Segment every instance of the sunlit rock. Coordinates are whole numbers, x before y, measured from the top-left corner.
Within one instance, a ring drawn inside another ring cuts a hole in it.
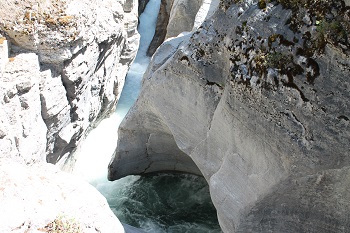
[[[49,1],[40,2],[29,0],[22,2],[13,0],[0,3],[1,22],[0,32],[7,40],[1,39],[1,72],[6,79],[1,82],[17,84],[16,74],[22,72],[26,79],[35,80],[34,88],[30,88],[29,93],[33,93],[32,98],[36,105],[27,101],[28,112],[34,114],[33,108],[37,110],[38,122],[45,122],[46,139],[41,137],[33,130],[28,131],[28,136],[16,136],[17,143],[11,139],[11,146],[17,144],[17,148],[24,143],[29,145],[45,147],[44,155],[42,149],[35,155],[51,163],[57,163],[69,170],[74,163],[75,158],[70,156],[85,136],[88,130],[114,110],[124,84],[125,77],[131,63],[135,57],[139,42],[139,35],[137,31],[138,20],[137,1],[90,1],[85,0]],[[6,103],[3,107],[15,112],[15,115],[27,115],[24,110],[19,109]],[[6,49],[7,41],[11,41],[10,63],[3,53]],[[24,154],[22,149],[16,153],[12,149],[10,154],[25,157],[30,157],[31,151]],[[18,121],[16,127],[22,127],[21,123],[36,126],[35,121]],[[18,63],[24,59],[30,60],[33,70],[26,64]],[[8,92],[8,86],[2,86],[4,92]],[[14,97],[21,98],[21,94],[13,93]],[[32,58],[28,58],[28,53],[35,53]],[[0,139],[4,144],[8,145],[9,141]],[[38,123],[37,130],[42,127]],[[27,69],[24,73],[21,69]],[[5,153],[5,157],[11,156]],[[38,108],[37,104],[42,105]]]
[[[185,171],[177,164],[186,165],[184,157],[188,156],[187,172],[197,172],[197,167],[209,183],[211,196],[218,213],[220,225],[224,232],[331,232],[342,232],[350,224],[347,215],[350,198],[346,191],[348,186],[350,132],[349,125],[349,75],[349,23],[344,1],[326,1],[321,4],[308,1],[303,7],[291,5],[297,3],[282,0],[277,3],[263,4],[257,1],[221,1],[216,13],[191,34],[168,41],[157,50],[145,75],[140,96],[120,126],[118,146],[109,169],[109,177],[112,181],[128,174],[144,173],[167,169],[173,164],[173,171]],[[335,25],[325,21],[312,20],[312,15],[325,13],[333,18]],[[154,153],[159,148],[173,148],[171,153]],[[170,158],[163,168],[161,161]],[[336,31],[331,25],[340,26]]]
[[[1,209],[0,216],[0,232],[52,232],[48,229],[59,229],[59,232],[82,232],[86,233],[103,232],[125,233],[123,227],[110,209],[104,197],[94,188],[84,181],[77,178],[67,173],[62,172],[56,167],[50,164],[42,163],[29,166],[14,162],[13,159],[0,159],[0,205]]]

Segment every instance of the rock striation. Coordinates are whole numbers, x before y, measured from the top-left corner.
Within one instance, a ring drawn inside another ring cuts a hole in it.
[[[13,159],[5,159],[3,157],[0,161],[0,205],[1,209],[0,216],[0,232],[82,232],[86,233],[107,232],[125,233],[122,225],[110,209],[104,197],[93,187],[84,181],[74,177],[70,174],[62,172],[54,165],[45,163],[39,163],[29,166],[14,162]],[[60,228],[55,230],[54,226],[60,226]]]
[[[349,43],[350,27],[348,17],[349,10],[344,1],[325,1],[320,4],[305,0],[302,7],[295,2],[279,0],[268,4],[264,1],[221,1],[214,15],[208,19],[192,33],[166,41],[156,52],[145,75],[140,96],[120,126],[118,146],[109,166],[109,179],[114,180],[130,174],[142,174],[159,171],[176,171],[202,174],[209,183],[211,196],[218,213],[220,225],[224,232],[344,232],[350,225],[348,214],[350,197],[347,191],[349,184],[350,118]]]
[[[38,2],[30,0],[20,1],[11,0],[0,4],[2,18],[0,24],[0,33],[4,35],[2,40],[1,67],[2,76],[1,83],[1,104],[2,113],[0,145],[2,157],[23,157],[26,162],[35,162],[43,159],[51,163],[65,164],[69,167],[67,160],[83,138],[89,129],[114,110],[123,86],[126,73],[137,52],[139,37],[137,32],[138,16],[137,1],[113,1],[67,0]],[[4,49],[4,41],[11,45],[9,61],[7,49]],[[74,163],[73,157],[70,163]]]

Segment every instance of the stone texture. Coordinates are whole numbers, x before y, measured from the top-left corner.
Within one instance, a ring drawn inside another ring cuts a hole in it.
[[[118,146],[109,168],[109,179],[114,180],[126,175],[167,170],[173,162],[173,170],[198,173],[197,167],[209,183],[212,200],[217,209],[221,227],[224,232],[343,232],[349,227],[348,210],[349,195],[345,191],[349,185],[348,179],[350,142],[349,115],[350,83],[349,42],[336,43],[328,37],[324,47],[311,38],[318,38],[315,22],[304,22],[306,9],[301,8],[297,11],[289,10],[277,4],[270,4],[264,9],[258,6],[257,1],[246,1],[237,5],[229,1],[222,1],[215,14],[193,33],[165,42],[154,55],[144,79],[140,96],[120,126]],[[340,18],[344,8],[329,9]],[[299,20],[298,30],[293,30],[293,20]],[[172,148],[170,152],[160,148]]]
[[[169,21],[167,26],[167,30],[166,39],[171,37],[175,37],[181,34],[179,33],[192,31],[196,15],[203,2],[203,0],[174,0],[172,4],[171,13],[170,11]]]
[[[47,129],[45,124],[41,115],[40,88],[41,76],[37,55],[32,54],[22,54],[13,58],[6,64],[3,75],[0,81],[0,116],[0,151],[1,157],[11,157],[26,163],[31,163],[45,160],[46,138]]]
[[[5,67],[5,66],[8,61],[8,52],[9,54],[8,47],[8,43],[7,39],[0,34],[0,71],[1,75],[3,74]]]
[[[163,43],[167,32],[167,27],[169,20],[169,15],[170,13],[173,0],[161,0],[161,3],[157,19],[155,34],[147,50],[147,54],[148,56],[152,56],[155,52],[158,47]]]
[[[205,20],[206,19],[211,17],[215,12],[219,6],[220,1],[218,0],[203,0],[203,1],[197,13],[193,24],[193,28],[192,30],[198,29]]]
[[[104,197],[93,187],[84,181],[76,178],[69,174],[60,171],[53,165],[44,163],[28,166],[15,162],[11,159],[0,159],[0,206],[1,210],[0,215],[0,232],[43,232],[45,227],[56,219],[65,219],[79,224],[81,231],[85,233],[102,232],[109,232],[124,233],[123,227],[110,209]]]
[[[137,1],[105,1],[71,0],[39,3],[35,1],[27,0],[20,2],[13,0],[0,3],[0,11],[3,17],[0,32],[8,38],[12,43],[11,49],[13,57],[21,56],[21,54],[36,53],[40,59],[32,58],[37,63],[34,71],[37,76],[30,78],[35,79],[40,90],[36,95],[36,103],[41,103],[41,114],[47,128],[46,141],[39,137],[35,142],[45,146],[46,161],[53,163],[58,163],[68,169],[74,164],[75,158],[69,158],[89,129],[114,110],[124,84],[124,80],[130,64],[136,55],[140,36],[137,32]],[[2,61],[2,65],[6,71],[5,75],[11,83],[15,78],[12,74],[17,72],[21,67],[5,65]],[[31,155],[27,152],[24,156]]]
[[[152,56],[158,47],[167,39],[171,37],[175,37],[182,33],[190,32],[199,27],[203,23],[205,19],[210,17],[214,13],[217,8],[219,4],[219,0],[198,0],[194,1],[184,0],[162,0],[160,10],[158,16],[155,35],[148,49],[147,54],[148,56]]]

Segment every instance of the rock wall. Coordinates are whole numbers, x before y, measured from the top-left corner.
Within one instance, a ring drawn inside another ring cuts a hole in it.
[[[167,41],[157,50],[145,75],[140,96],[120,126],[118,146],[109,167],[109,179],[114,180],[129,174],[142,174],[158,171],[178,171],[202,174],[208,181],[213,202],[217,209],[220,224],[224,232],[342,232],[349,228],[348,210],[350,198],[347,191],[349,166],[350,136],[349,113],[350,105],[349,22],[347,18],[349,10],[343,1],[326,1],[319,5],[307,0],[303,8],[282,0],[264,5],[265,1],[241,1],[236,4],[231,1],[222,1],[216,13],[191,34]],[[322,14],[330,18],[325,19]]]
[[[4,35],[3,41],[11,41],[10,60],[9,62],[6,49],[2,49],[1,64],[2,69],[1,90],[1,109],[6,109],[1,118],[1,153],[3,157],[12,157],[23,158],[25,162],[45,160],[48,162],[64,164],[90,128],[100,120],[114,110],[124,84],[124,79],[129,67],[137,52],[139,40],[139,36],[137,32],[138,14],[138,6],[137,1],[89,1],[85,0],[51,1],[40,2],[28,0],[20,2],[13,0],[0,4],[2,18],[0,28],[0,33]],[[73,158],[70,163],[75,163]]]
[[[15,158],[26,163],[31,163],[46,160],[45,154],[46,148],[46,138],[47,128],[41,114],[40,87],[40,79],[51,78],[50,73],[40,71],[37,54],[29,53],[27,54],[21,54],[14,58],[4,66],[3,74],[1,78],[0,101],[1,110],[0,117],[1,121],[0,128],[0,145],[1,157]]]
[[[169,17],[169,21],[167,26],[167,30],[166,39],[171,37],[175,37],[179,35],[180,33],[192,30],[195,18],[196,15],[199,9],[202,4],[203,0],[195,0],[191,1],[187,0],[174,0],[172,4],[172,8]]]
[[[220,0],[197,0],[193,1],[187,0],[162,0],[160,10],[158,16],[156,30],[155,35],[148,49],[147,54],[150,56],[152,56],[158,47],[167,39],[171,37],[175,37],[184,32],[190,32],[199,27],[204,20],[208,17],[210,17],[218,6]]]

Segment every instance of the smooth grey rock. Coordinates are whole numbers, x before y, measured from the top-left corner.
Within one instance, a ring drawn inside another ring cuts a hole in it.
[[[158,47],[167,39],[171,37],[176,37],[183,33],[190,32],[199,27],[203,23],[205,19],[210,17],[214,13],[217,8],[219,4],[219,0],[198,0],[194,1],[184,0],[162,0],[158,16],[155,34],[147,51],[147,56],[152,56]]]
[[[167,26],[167,30],[166,39],[171,37],[175,37],[179,35],[180,33],[188,31],[192,31],[192,29],[194,25],[196,15],[201,6],[203,2],[203,0],[174,0],[172,6],[171,11],[169,17],[169,21]]]
[[[223,232],[345,232],[350,223],[346,213],[350,196],[345,191],[349,184],[347,176],[350,165],[349,153],[350,149],[349,101],[350,69],[348,50],[328,43],[322,53],[315,53],[311,56],[300,52],[304,44],[303,34],[314,30],[306,24],[299,33],[290,30],[287,23],[293,12],[280,6],[270,4],[264,11],[253,1],[237,5],[228,1],[229,7],[221,5],[212,17],[207,19],[193,34],[168,41],[157,50],[145,75],[141,92],[138,99],[120,126],[118,144],[109,168],[109,179],[114,180],[129,174],[146,173],[151,166],[153,171],[164,170],[163,163],[151,163],[168,157],[173,163],[175,171],[197,172],[196,165],[209,184],[211,196],[218,213],[219,222]],[[282,58],[281,54],[291,54],[291,61],[284,63],[288,68],[276,67],[261,74],[257,67],[258,59]],[[189,161],[187,169],[177,169],[177,162],[173,158],[181,153],[181,163],[185,166],[185,155]],[[160,148],[179,148],[170,154]],[[282,35],[285,40],[279,39],[272,41],[272,35]],[[296,67],[300,70],[295,74],[288,73]],[[152,138],[153,134],[161,136]]]
[[[201,25],[206,19],[211,17],[215,12],[219,6],[220,2],[219,0],[203,0],[203,1],[197,13],[193,24],[193,28],[192,31],[199,28]]]

